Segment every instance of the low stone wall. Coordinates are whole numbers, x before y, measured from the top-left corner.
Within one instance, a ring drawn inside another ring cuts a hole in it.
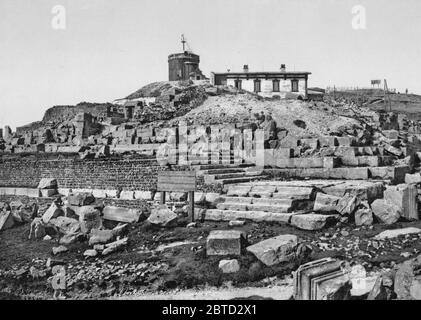
[[[21,188],[36,188],[41,178],[54,178],[58,180],[59,189],[81,189],[116,192],[118,189],[137,192],[155,190],[156,188],[158,172],[170,169],[166,166],[160,166],[156,160],[152,158],[144,159],[140,158],[130,159],[122,158],[88,159],[81,160],[79,157],[58,155],[54,158],[52,154],[48,157],[41,157],[32,155],[27,157],[7,157],[0,159],[0,187]],[[211,192],[222,192],[222,185],[208,185],[204,183],[203,176],[197,176],[197,185],[198,191]],[[171,169],[179,171],[189,170],[187,166],[173,166]],[[15,192],[6,192],[9,194],[15,194]],[[32,193],[28,194],[32,197]]]
[[[150,190],[156,188],[157,175],[159,171],[168,169],[159,165],[155,159],[96,159],[92,160],[70,159],[23,159],[4,159],[0,160],[0,186],[5,187],[19,187],[36,188],[41,178],[56,178],[60,188],[120,189],[127,190]]]

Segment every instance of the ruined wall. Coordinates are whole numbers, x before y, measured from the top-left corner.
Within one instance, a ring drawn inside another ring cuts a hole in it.
[[[90,160],[70,159],[51,160],[49,159],[23,159],[4,159],[0,160],[0,186],[7,187],[28,187],[35,188],[42,177],[52,177],[57,179],[60,188],[81,188],[104,189],[114,189],[121,188],[124,190],[149,190],[155,188],[156,184],[158,171],[165,170],[168,168],[159,166],[156,160],[140,159],[94,159]]]
[[[94,116],[100,116],[105,117],[107,113],[107,107],[114,107],[115,105],[108,103],[100,104],[102,103],[91,103],[83,102],[73,106],[55,106],[48,109],[45,113],[42,121],[44,122],[52,121],[56,122],[61,121],[68,120],[75,117],[79,113],[84,112],[89,113]]]

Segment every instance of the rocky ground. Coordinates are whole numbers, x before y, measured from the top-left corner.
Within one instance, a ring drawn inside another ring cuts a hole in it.
[[[0,291],[5,298],[43,299],[53,297],[53,290],[51,285],[53,265],[64,265],[66,269],[66,277],[67,287],[64,293],[67,298],[84,299],[129,297],[136,298],[178,294],[182,299],[184,291],[204,295],[210,287],[225,288],[237,295],[248,294],[254,288],[285,286],[283,292],[291,292],[291,272],[304,262],[325,257],[333,257],[350,262],[351,266],[363,266],[368,275],[376,275],[393,270],[398,264],[419,254],[421,247],[420,241],[421,233],[405,235],[390,239],[375,240],[374,236],[387,229],[398,229],[406,227],[421,227],[421,222],[396,223],[392,227],[379,224],[367,227],[343,226],[337,225],[317,232],[299,230],[293,227],[279,224],[246,222],[243,226],[230,227],[228,223],[200,222],[194,228],[188,227],[189,218],[178,219],[177,226],[166,228],[157,227],[146,221],[131,224],[126,235],[130,240],[124,249],[106,256],[86,257],[82,254],[90,247],[85,240],[66,245],[67,251],[54,255],[52,250],[59,245],[57,237],[47,240],[28,240],[29,224],[25,224],[0,232]],[[247,243],[253,244],[265,239],[282,234],[292,234],[298,236],[300,244],[307,248],[304,253],[292,261],[270,267],[263,265],[252,253],[245,252],[237,258],[240,266],[239,272],[225,275],[218,267],[219,257],[206,255],[206,240],[211,230],[243,230],[247,235]],[[354,298],[361,298],[369,292],[365,293]],[[278,296],[285,298],[285,294]]]

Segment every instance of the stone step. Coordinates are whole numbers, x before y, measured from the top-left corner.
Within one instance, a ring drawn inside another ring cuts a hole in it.
[[[232,184],[249,182],[255,180],[261,180],[266,179],[269,177],[266,175],[258,175],[254,176],[249,176],[238,178],[231,178],[219,180],[215,180],[214,182],[216,183],[220,183],[225,185],[228,184]]]
[[[243,168],[223,168],[219,169],[214,169],[206,170],[202,171],[203,174],[216,175],[223,174],[236,173],[240,173],[245,172],[245,169]]]
[[[367,180],[369,177],[369,172],[368,167],[349,167],[347,168],[313,168],[301,169],[303,168],[295,169],[269,169],[265,170],[265,173],[271,174],[279,178],[308,178],[331,179],[358,180]]]
[[[243,171],[242,172],[232,173],[225,173],[213,175],[215,180],[227,179],[234,178],[245,177],[246,175],[250,175]],[[211,176],[210,174],[209,176]]]
[[[375,167],[391,165],[394,161],[394,157],[386,156],[357,156],[353,157],[342,157],[341,159],[341,163],[343,166],[358,167],[363,167],[367,166],[371,167]]]
[[[207,209],[206,212],[196,216],[199,220],[201,218],[205,220],[218,221],[229,221],[233,220],[244,219],[253,221],[258,222],[273,222],[284,223],[286,224],[290,222],[292,216],[299,213],[279,213],[259,211],[245,211],[229,210],[211,209]]]
[[[311,187],[288,187],[276,186],[276,192],[271,196],[275,199],[287,199],[308,200],[313,200],[315,196],[315,189]]]
[[[258,204],[236,203],[219,203],[216,207],[221,210],[247,211],[259,211],[279,213],[285,213],[292,212],[292,205],[290,204],[275,205],[267,204]]]
[[[192,167],[196,170],[208,170],[221,169],[240,168],[244,168],[256,166],[254,164],[246,163],[242,163],[240,164],[205,164],[194,166]]]
[[[264,198],[244,197],[221,197],[226,201],[223,203],[230,203],[251,204],[259,204],[278,205],[282,205],[280,206],[287,205],[292,205],[293,201],[292,199],[280,199]]]

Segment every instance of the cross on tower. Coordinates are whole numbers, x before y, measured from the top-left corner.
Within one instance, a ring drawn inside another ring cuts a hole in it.
[[[185,45],[186,41],[184,37],[184,34],[181,35],[181,40],[183,48],[183,53],[185,50]]]

